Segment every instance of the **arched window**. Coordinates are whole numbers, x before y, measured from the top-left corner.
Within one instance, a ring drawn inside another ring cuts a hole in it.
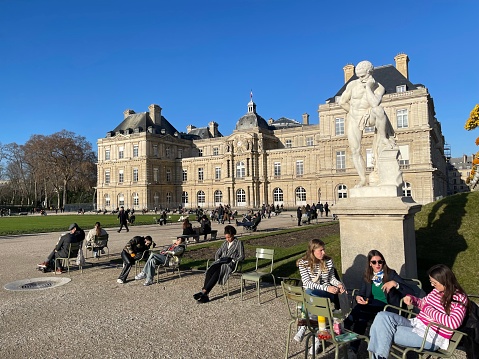
[[[306,204],[306,190],[302,187],[298,187],[297,189],[296,187],[295,194],[296,204],[301,205]]]
[[[246,173],[246,170],[244,162],[240,161],[241,162],[237,162],[236,167],[236,176],[237,178],[241,178],[245,177]]]
[[[125,205],[124,195],[121,193],[119,194],[118,195],[118,206],[120,207]]]
[[[273,191],[273,200],[275,203],[278,202],[283,202],[283,190],[280,188],[275,188]]]
[[[217,189],[214,193],[214,200],[216,204],[218,204],[222,202],[222,191],[218,190]]]
[[[402,189],[403,193],[403,196],[408,197],[412,197],[412,187],[410,183],[408,182],[404,182],[403,185]]]
[[[167,204],[171,204],[172,200],[172,196],[171,192],[167,192],[166,195],[166,200]]]
[[[236,192],[236,201],[238,206],[246,206],[246,195],[244,190],[242,189],[238,189]]]
[[[198,204],[204,204],[205,202],[205,195],[204,191],[201,191],[201,190],[197,192],[197,200]]]
[[[139,206],[139,194],[137,193],[133,193],[133,205],[135,206]]]
[[[347,186],[342,184],[338,185],[338,197],[339,199],[343,198],[347,198]]]
[[[184,204],[188,204],[188,193],[184,191],[183,193],[182,191],[182,203]]]

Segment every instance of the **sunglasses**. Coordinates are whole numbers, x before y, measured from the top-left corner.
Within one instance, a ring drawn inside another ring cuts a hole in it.
[[[379,260],[377,261],[373,260],[369,262],[374,265],[378,264],[380,265],[384,264],[384,261],[383,260]]]

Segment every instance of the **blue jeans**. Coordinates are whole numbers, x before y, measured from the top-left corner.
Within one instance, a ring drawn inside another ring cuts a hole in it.
[[[409,320],[395,313],[387,312],[382,312],[378,313],[370,329],[370,340],[368,348],[368,351],[372,352],[373,358],[384,357],[382,358],[387,358],[392,344],[393,343],[403,346],[419,348],[422,344],[423,338],[417,334],[413,332],[413,328]],[[424,349],[435,351],[440,347],[426,341]]]
[[[143,269],[143,271],[146,275],[146,279],[150,281],[152,281],[155,275],[155,270],[156,266],[162,264],[166,263],[167,259],[166,255],[161,254],[157,254],[151,253]]]

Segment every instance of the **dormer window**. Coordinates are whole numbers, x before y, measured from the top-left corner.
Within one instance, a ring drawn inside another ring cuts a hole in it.
[[[398,85],[400,86],[396,86],[396,92],[399,93],[406,92],[406,85]]]

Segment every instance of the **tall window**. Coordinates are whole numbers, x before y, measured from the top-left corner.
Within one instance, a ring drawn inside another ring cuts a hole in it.
[[[111,200],[109,194],[105,194],[105,207],[107,207],[111,206]]]
[[[119,170],[118,178],[118,182],[121,183],[125,182],[124,181],[124,174],[123,170]]]
[[[110,175],[110,170],[105,170],[105,184],[109,184],[111,180]]]
[[[172,196],[171,192],[167,192],[166,195],[166,200],[167,204],[171,204],[172,200]]]
[[[135,206],[139,206],[139,195],[138,193],[134,193],[133,196],[133,203]]]
[[[204,179],[204,169],[202,168],[198,168],[198,181],[203,181]]]
[[[296,163],[296,176],[298,177],[302,177],[304,173],[304,164],[303,160],[297,160]]]
[[[296,202],[305,202],[306,200],[306,190],[302,187],[298,187],[297,189],[296,187],[295,194]]]
[[[118,206],[124,206],[125,204],[124,196],[121,192],[119,195],[118,193]]]
[[[244,162],[240,161],[241,162],[237,162],[236,167],[236,176],[237,178],[241,178],[245,177],[246,173],[246,170]]]
[[[159,181],[159,170],[158,168],[154,168],[153,171],[153,181],[156,183],[160,182]]]
[[[400,145],[399,148],[400,153],[399,160],[399,164],[401,169],[405,169],[409,168],[409,145]]]
[[[340,184],[338,187],[338,198],[347,198],[347,187],[346,185]]]
[[[214,147],[213,150],[213,155],[216,156],[219,154],[219,150],[218,147]]]
[[[170,157],[170,153],[171,153],[170,147],[166,147],[165,152],[166,150],[166,157],[169,158]]]
[[[198,149],[198,156],[201,157],[203,156],[203,149]]]
[[[312,146],[314,145],[314,141],[313,137],[309,137],[307,138],[306,139],[306,146]]]
[[[344,122],[344,118],[336,118],[335,121],[335,134],[336,136],[340,135],[344,135],[345,131]]]
[[[156,191],[154,194],[154,202],[156,208],[159,204],[159,195]]]
[[[133,171],[133,182],[138,182],[139,177],[139,173],[137,168],[134,168]]]
[[[138,157],[139,153],[139,147],[136,143],[134,146],[133,144],[133,157]]]
[[[166,180],[167,182],[171,182],[171,169],[167,169],[166,172]]]
[[[214,193],[214,200],[216,204],[217,202],[217,204],[222,202],[222,191],[218,190],[217,189]]]
[[[245,206],[246,204],[246,195],[244,190],[242,189],[238,189],[236,193],[236,197],[237,205],[240,206]]]
[[[118,157],[119,159],[123,159],[124,157],[124,147],[122,146],[120,146],[118,152]]]
[[[217,181],[221,180],[221,167],[215,167],[215,180]]]
[[[274,165],[274,176],[276,177],[280,177],[281,175],[281,163],[279,162],[275,162]]]
[[[153,145],[153,155],[154,157],[158,157],[158,145]]]
[[[347,167],[346,166],[345,162],[346,158],[345,151],[337,151],[336,154],[336,169],[343,170]]]
[[[412,195],[412,187],[410,183],[408,182],[405,182],[404,181],[402,189],[404,198],[405,197],[411,197]]]
[[[188,193],[184,191],[182,193],[182,202],[183,204],[187,204],[188,202]]]
[[[182,179],[185,183],[188,179],[188,176],[187,169],[183,169],[182,174]]]
[[[276,202],[283,202],[283,190],[280,188],[275,188],[273,191],[273,201]]]
[[[204,204],[205,202],[205,195],[204,191],[200,191],[202,190],[198,191],[197,196],[197,200],[198,204]]]
[[[110,160],[110,149],[105,149],[105,160]]]
[[[181,149],[178,149],[177,154],[178,152],[178,158],[182,158],[183,149],[179,148]]]
[[[408,110],[406,109],[399,109],[401,110],[397,110],[397,128],[407,128],[408,126]]]
[[[291,148],[292,146],[292,141],[291,139],[287,139],[285,142],[285,147],[287,148]]]

